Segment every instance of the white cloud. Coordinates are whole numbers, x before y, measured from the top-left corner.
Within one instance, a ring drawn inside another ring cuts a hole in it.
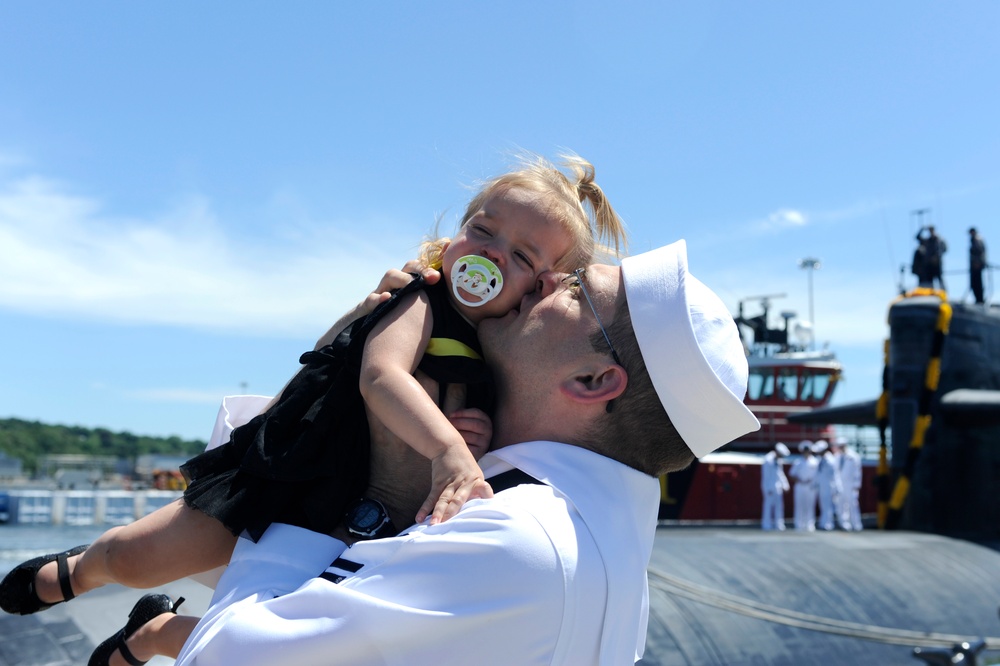
[[[300,335],[304,331],[323,330],[333,314],[345,311],[375,285],[386,268],[397,266],[414,253],[421,230],[387,234],[373,243],[371,230],[362,224],[302,224],[289,234],[286,220],[261,234],[250,235],[234,224],[222,224],[206,200],[194,197],[172,209],[144,219],[124,219],[107,213],[100,201],[70,192],[69,188],[37,176],[0,179],[0,308],[41,315],[135,324],[154,324],[260,335]]]
[[[863,201],[836,209],[805,210],[793,208],[780,208],[770,213],[765,217],[739,223],[735,228],[729,227],[705,240],[718,244],[730,243],[734,240],[772,235],[789,230],[812,228],[826,224],[837,223],[865,218],[884,208],[885,204],[877,202]]]
[[[806,214],[800,211],[791,209],[781,209],[770,214],[768,218],[768,225],[772,228],[797,227],[801,227],[806,225],[808,220]]]

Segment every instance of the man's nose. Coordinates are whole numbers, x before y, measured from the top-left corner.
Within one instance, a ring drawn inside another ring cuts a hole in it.
[[[536,289],[543,297],[552,293],[562,286],[567,274],[553,271],[547,271],[539,275],[536,285]]]

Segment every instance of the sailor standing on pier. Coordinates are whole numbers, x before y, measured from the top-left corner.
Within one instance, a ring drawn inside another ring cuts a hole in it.
[[[790,475],[795,482],[794,493],[794,519],[795,529],[801,531],[814,531],[816,520],[816,504],[817,500],[816,487],[816,477],[818,469],[818,459],[812,454],[812,441],[804,440],[797,447],[802,457],[794,463],[790,471]]]
[[[813,445],[813,451],[818,459],[816,483],[818,491],[820,512],[819,521],[819,528],[826,531],[834,530],[835,524],[835,517],[841,493],[841,480],[836,458],[829,448],[827,442],[820,440]]]
[[[764,531],[776,530],[785,531],[784,506],[784,493],[791,489],[788,480],[783,470],[782,459],[790,454],[788,447],[783,443],[778,442],[772,451],[765,454],[761,470],[763,502],[761,526]]]
[[[847,446],[847,441],[846,437],[838,436],[830,442],[838,463],[842,486],[838,509],[838,519],[841,527],[848,531],[859,531],[863,529],[859,498],[860,490],[862,483],[862,469],[861,458],[857,451]]]

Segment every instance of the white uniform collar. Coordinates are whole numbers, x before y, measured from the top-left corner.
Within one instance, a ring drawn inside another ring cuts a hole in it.
[[[489,453],[479,461],[487,478],[514,466],[556,489],[574,506],[591,532],[604,560],[608,584],[608,600],[601,643],[601,663],[622,663],[626,657],[638,659],[644,651],[648,618],[648,587],[645,573],[650,559],[658,512],[659,484],[657,479],[604,456],[576,446],[553,442],[531,442],[509,446]],[[639,628],[637,636],[623,629],[630,626]],[[639,570],[642,576],[629,576]]]

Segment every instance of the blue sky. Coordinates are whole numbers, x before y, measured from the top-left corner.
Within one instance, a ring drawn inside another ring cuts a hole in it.
[[[297,368],[297,359],[337,316],[371,289],[385,269],[403,264],[440,218],[443,231],[451,231],[476,181],[507,169],[510,153],[523,148],[551,157],[571,149],[595,163],[599,182],[630,228],[633,252],[687,238],[692,271],[732,305],[751,295],[785,293],[773,306],[808,316],[808,279],[797,260],[813,255],[823,262],[814,276],[815,332],[846,364],[837,404],[873,397],[879,392],[886,310],[912,251],[916,209],[925,208],[951,247],[944,267],[953,298],[967,297],[967,227],[977,225],[989,246],[1000,241],[1000,2],[787,2],[336,2],[294,2],[3,3],[0,7],[0,416],[192,438],[208,437],[221,396],[237,392],[274,393]]]

